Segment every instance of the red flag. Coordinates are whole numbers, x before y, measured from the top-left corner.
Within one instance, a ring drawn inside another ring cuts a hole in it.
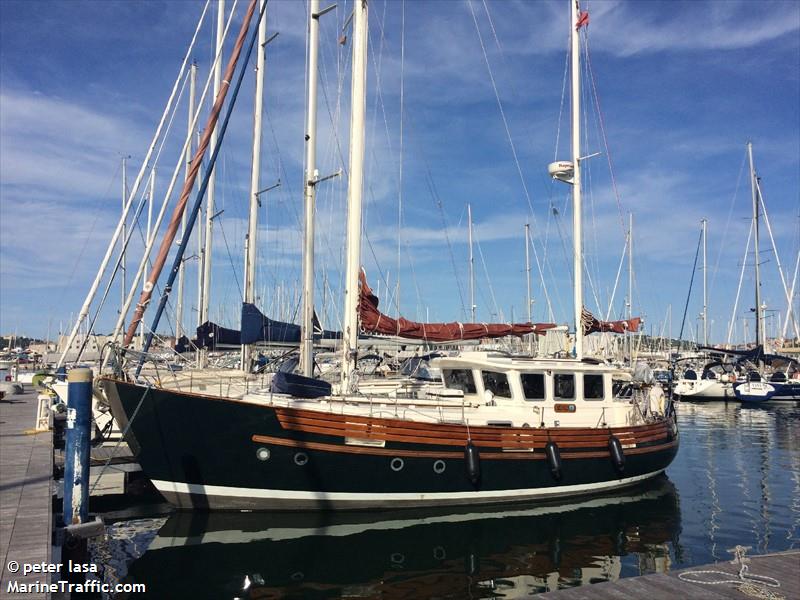
[[[589,15],[588,11],[581,11],[578,20],[576,24],[576,29],[580,29],[583,25],[588,25],[589,21]]]

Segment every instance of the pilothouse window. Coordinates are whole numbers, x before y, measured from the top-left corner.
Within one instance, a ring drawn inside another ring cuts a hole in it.
[[[525,400],[545,400],[545,379],[543,373],[521,373],[521,379]]]
[[[583,378],[584,390],[583,396],[585,400],[602,400],[604,397],[603,376],[599,374],[584,374]]]
[[[452,370],[444,369],[443,372],[445,387],[452,389],[462,390],[466,394],[474,394],[477,392],[472,371],[464,369]]]
[[[554,374],[554,395],[556,399],[574,399],[575,395],[575,389],[574,374]]]
[[[510,388],[506,374],[502,373],[487,371],[482,371],[482,377],[485,390],[490,391],[496,396],[507,398],[511,398]]]

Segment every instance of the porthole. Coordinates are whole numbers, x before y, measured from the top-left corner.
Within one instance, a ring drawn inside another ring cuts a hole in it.
[[[301,572],[295,572],[290,576],[292,580],[298,582],[303,580],[305,575]]]
[[[294,456],[294,461],[296,465],[301,466],[305,465],[308,462],[309,458],[307,454],[303,452],[297,452]]]
[[[391,562],[396,565],[401,565],[403,564],[405,560],[405,556],[401,553],[393,553],[390,557]]]
[[[446,468],[446,463],[442,460],[436,460],[433,464],[433,469],[435,473],[440,474],[444,472]]]
[[[256,455],[259,461],[266,461],[270,458],[271,454],[269,449],[264,447],[259,447],[256,452]]]
[[[394,458],[393,458],[390,464],[390,467],[393,471],[398,472],[402,470],[404,466],[404,462],[402,458],[396,457]]]
[[[433,549],[433,555],[434,559],[439,560],[445,560],[446,558],[446,553],[445,549],[441,546],[438,546]]]

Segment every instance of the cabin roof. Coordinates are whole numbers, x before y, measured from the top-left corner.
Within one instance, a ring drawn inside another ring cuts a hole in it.
[[[497,352],[466,351],[454,356],[437,358],[430,362],[435,368],[462,368],[496,370],[513,370],[517,371],[546,370],[601,373],[609,372],[613,374],[627,372],[614,366],[603,363],[599,364],[583,361],[579,361],[573,358],[543,358],[510,356]]]

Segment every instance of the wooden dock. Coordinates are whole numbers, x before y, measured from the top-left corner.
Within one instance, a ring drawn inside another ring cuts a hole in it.
[[[8,572],[9,562],[14,561],[20,565],[52,562],[52,529],[53,457],[52,432],[30,433],[35,424],[38,406],[37,393],[28,386],[23,394],[7,395],[0,403],[0,557],[2,561],[0,568],[0,598],[19,598],[19,594],[7,594],[8,581],[14,580],[22,584],[50,581],[49,574],[30,574],[23,576],[22,569],[17,573]],[[46,598],[47,594],[25,594],[26,598]]]
[[[695,566],[667,573],[659,573],[583,586],[541,594],[537,598],[557,600],[633,600],[671,598],[714,600],[733,599],[737,600],[779,598],[791,600],[800,598],[800,549],[770,554],[749,556],[750,562],[746,563],[750,574],[774,579],[780,583],[780,587],[769,587],[756,585],[743,589],[733,583],[723,583],[711,585],[687,581],[680,576],[700,581],[738,580],[739,566],[728,561],[709,565]],[[713,571],[725,573],[698,573],[698,571]]]

